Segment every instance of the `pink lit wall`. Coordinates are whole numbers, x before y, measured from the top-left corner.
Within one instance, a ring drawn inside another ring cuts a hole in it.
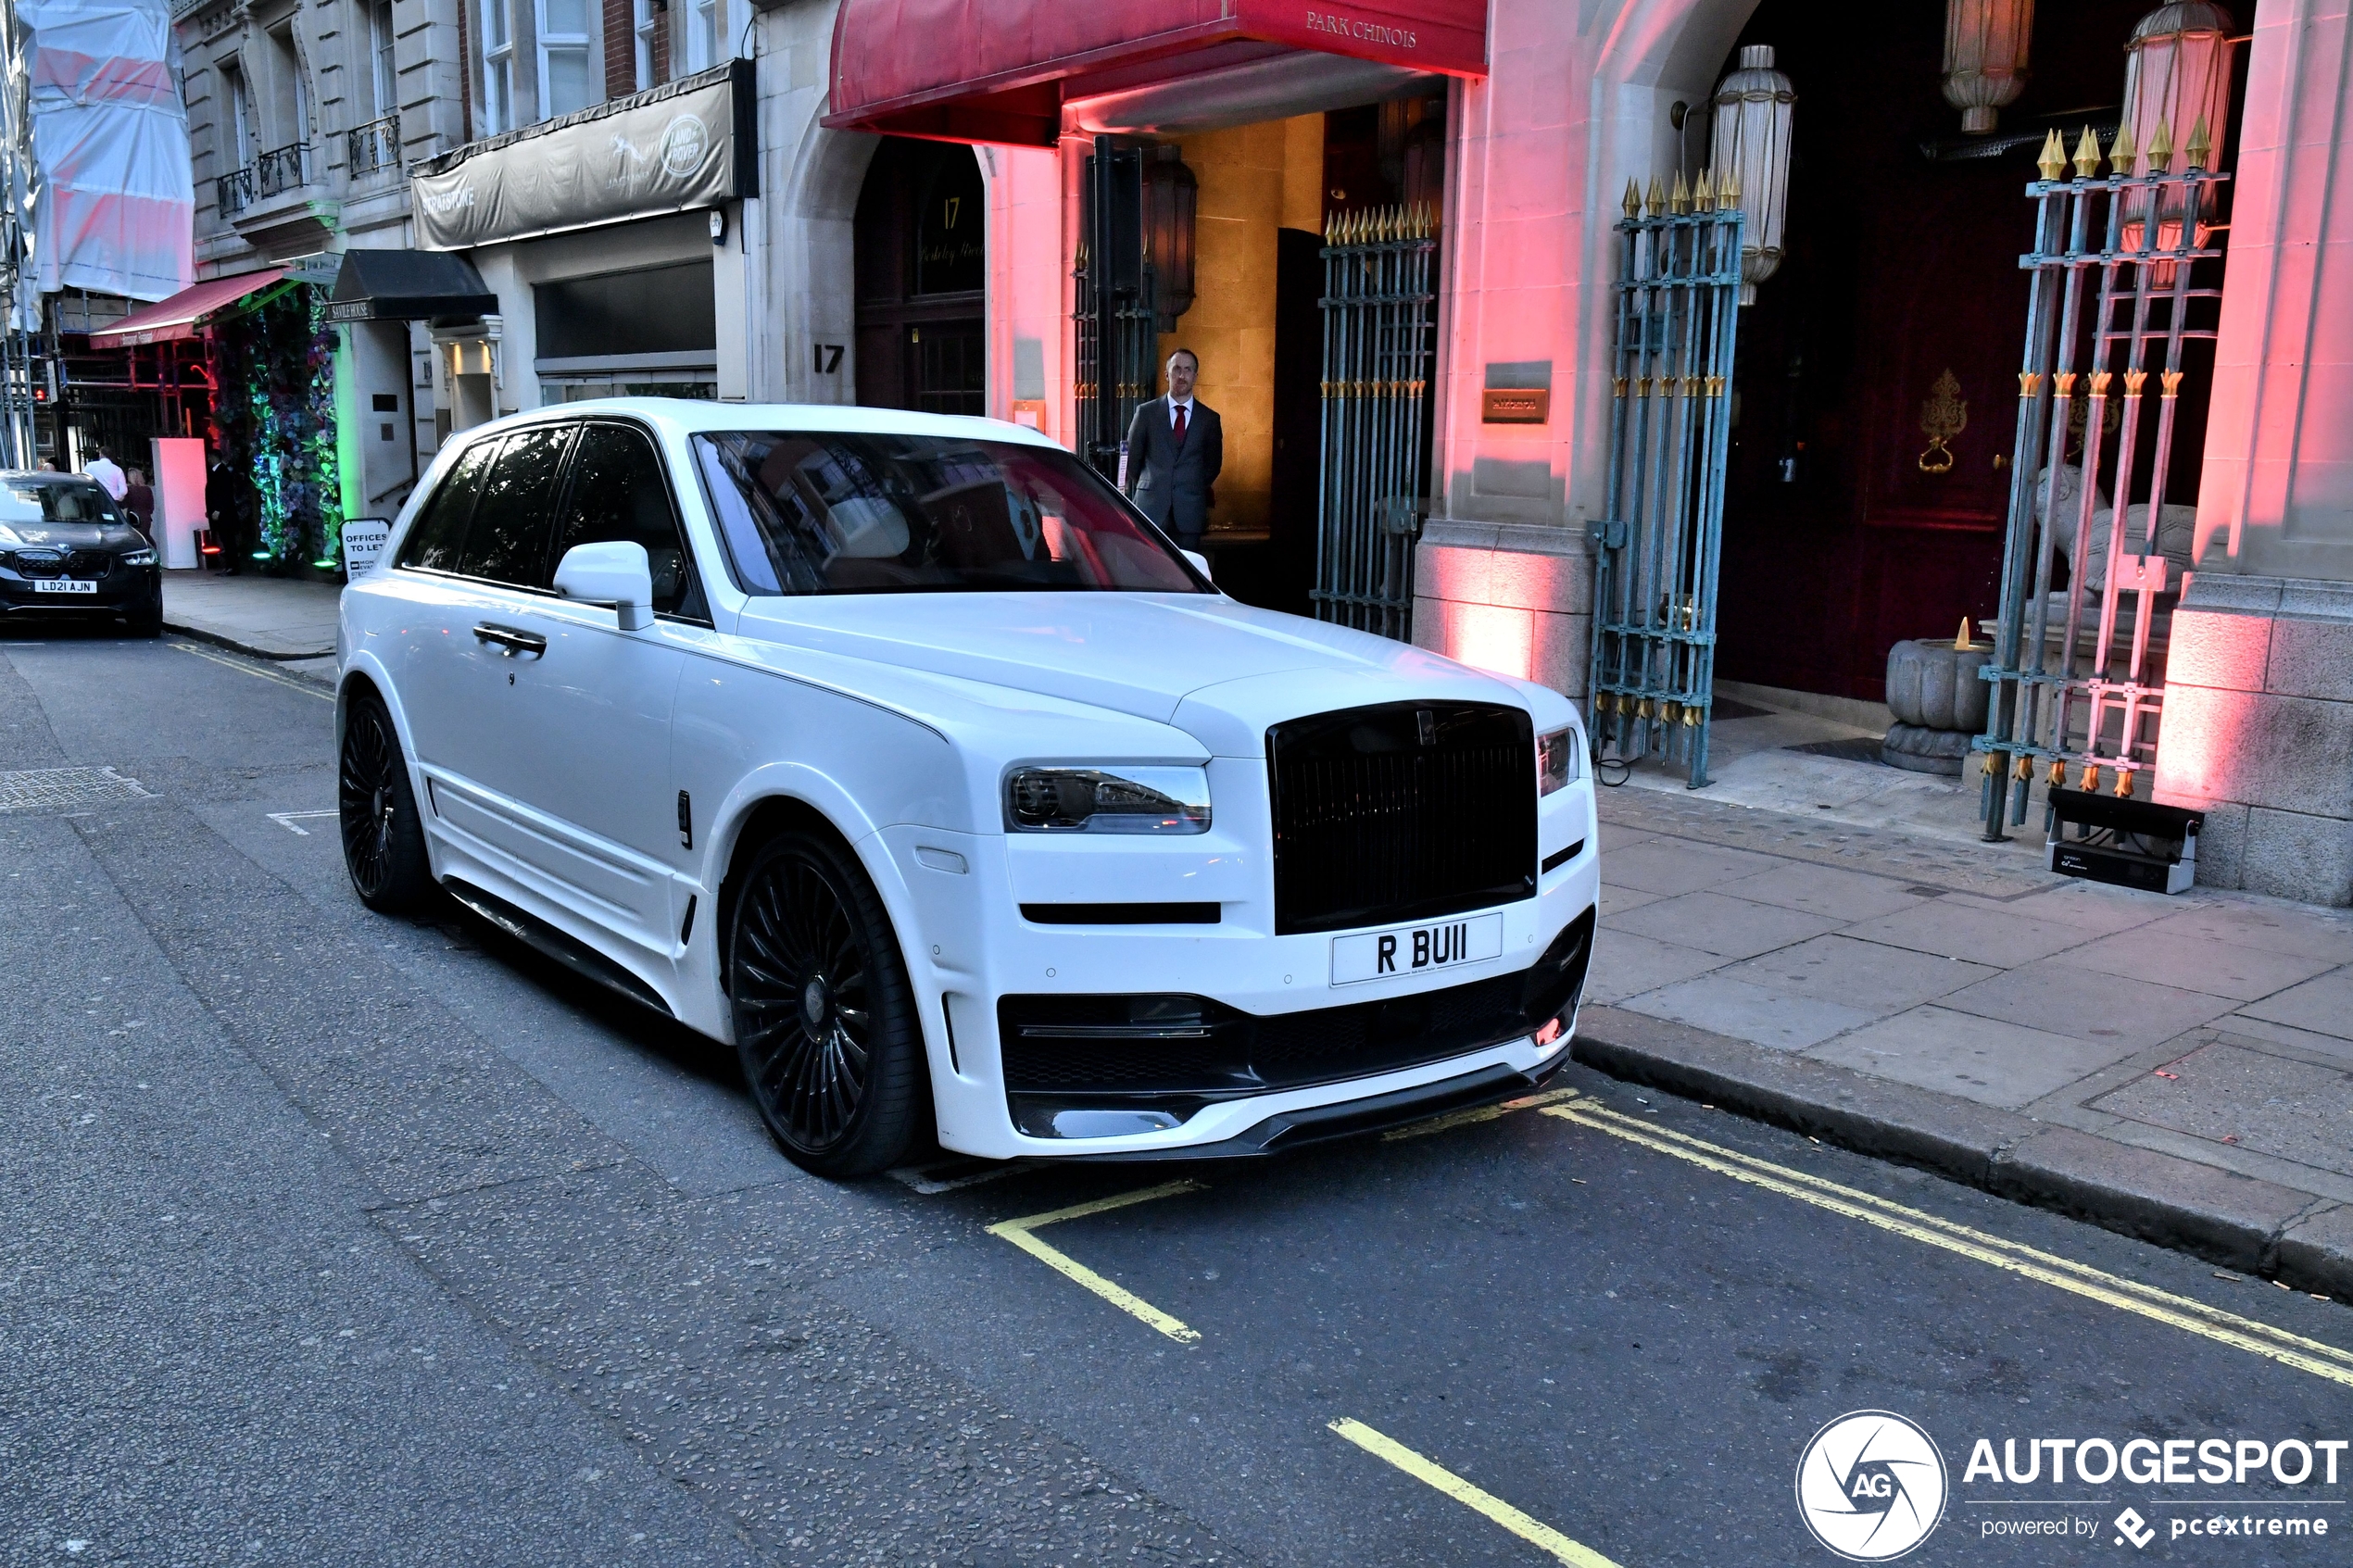
[[[1056,150],[998,145],[976,147],[988,194],[988,346],[987,409],[993,418],[1033,420],[1049,435],[1067,444],[1070,398],[1067,338],[1070,285],[1064,243],[1062,159]]]

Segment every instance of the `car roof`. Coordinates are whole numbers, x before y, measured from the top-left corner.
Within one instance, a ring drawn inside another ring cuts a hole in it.
[[[43,470],[0,470],[0,482],[12,485],[76,483],[87,485],[97,485],[99,482],[87,474]]]
[[[942,415],[858,406],[723,402],[658,397],[622,397],[556,404],[497,421],[501,428],[544,420],[610,414],[630,415],[673,433],[750,430],[814,431],[917,435],[1022,444],[1066,450],[1036,429],[993,419]]]

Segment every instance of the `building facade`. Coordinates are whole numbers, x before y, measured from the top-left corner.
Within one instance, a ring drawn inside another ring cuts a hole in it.
[[[2096,782],[2205,810],[2200,878],[2332,904],[2353,898],[2353,458],[2340,452],[2353,340],[2334,140],[2353,36],[2328,0],[2261,0],[2235,21],[2211,5],[2097,0],[2037,18],[2027,0],[1831,15],[1792,0],[1390,0],[1341,11],[1202,0],[1154,6],[856,1],[232,0],[182,12],[202,269],[216,275],[318,253],[378,248],[464,262],[481,293],[396,320],[349,288],[338,401],[372,442],[352,507],[383,512],[448,433],[502,412],[610,392],[923,408],[1028,423],[1115,471],[1119,436],[1173,347],[1192,347],[1227,435],[1210,539],[1221,583],[1255,602],[1349,621],[1611,707],[1595,659],[1596,560],[1641,537],[1644,420],[1692,421],[1688,490],[1715,509],[1704,572],[1634,593],[1673,659],[1712,660],[1714,684],[1839,713],[1875,711],[1891,645],[1999,622],[2007,575],[2057,591],[2087,564],[2013,542],[2020,515],[2117,453],[2119,405],[2033,403],[2051,448],[2020,446],[2020,345],[2028,336],[2045,155],[2151,141],[2141,71],[2158,42],[2210,38],[2221,61],[2194,127],[2169,127],[2171,165],[2223,174],[2224,222],[2197,226],[2161,441],[2143,440],[2125,475],[2095,470],[2085,518],[2149,522],[2151,630],[2129,684],[2149,694]],[[1626,283],[1655,233],[1697,212],[1702,175],[1749,245],[1720,366],[1629,374]],[[1771,197],[1724,194],[1737,75],[1754,68],[1783,119]],[[1640,717],[1688,725],[1721,698],[1704,678]]]

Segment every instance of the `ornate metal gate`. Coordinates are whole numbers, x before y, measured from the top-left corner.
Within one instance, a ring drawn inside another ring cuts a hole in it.
[[[1145,250],[1143,174],[1147,149],[1100,136],[1086,163],[1079,245],[1074,268],[1076,343],[1075,423],[1081,456],[1107,478],[1117,479],[1121,447],[1137,407],[1157,395],[1157,320],[1153,270]]]
[[[1311,595],[1317,617],[1402,640],[1411,636],[1413,555],[1427,491],[1428,385],[1435,349],[1433,274],[1437,223],[1425,209],[1391,208],[1333,218],[1326,231],[1321,446],[1316,574]]]
[[[2193,129],[2180,174],[2166,172],[2174,153],[2161,121],[2142,153],[2130,146],[2128,127],[2107,152],[2112,172],[2098,178],[2104,155],[2088,127],[2070,157],[2054,131],[2038,159],[2044,178],[2026,188],[2038,208],[2035,249],[2020,263],[2032,271],[1995,649],[1982,675],[1994,683],[1986,733],[1974,743],[1983,768],[1982,810],[1989,841],[2023,822],[2038,766],[2049,782],[2095,789],[2111,770],[2115,796],[2133,796],[2138,774],[2154,767],[2163,691],[2150,662],[2151,634],[2174,567],[2187,558],[2187,542],[2164,506],[2187,342],[2212,338],[2221,293],[2216,207],[2226,175],[2206,171],[2206,128]],[[2137,476],[2145,472],[2145,504],[2130,503]],[[2068,567],[2066,586],[2054,590],[2055,562]],[[2104,479],[2118,504],[2102,508]],[[2155,409],[2144,394],[2155,374]]]
[[[1588,708],[1592,743],[1629,760],[1651,755],[1688,763],[1690,788],[1706,786],[1720,541],[1742,258],[1740,192],[1729,176],[1721,187],[1705,171],[1692,192],[1679,172],[1671,195],[1655,176],[1646,200],[1629,180],[1617,229],[1621,235],[1606,516],[1590,528],[1596,552]]]

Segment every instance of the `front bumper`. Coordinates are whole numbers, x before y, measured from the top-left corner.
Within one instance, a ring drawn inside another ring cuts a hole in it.
[[[82,593],[44,592],[34,585],[37,580],[0,568],[0,615],[31,619],[130,616],[157,611],[160,604],[160,578],[155,570],[143,568],[118,568],[93,581],[93,591]]]
[[[1224,1089],[1170,1109],[1160,1125],[1079,1119],[1054,1136],[1015,1097],[1036,1084],[1008,1081],[999,1002],[1009,997],[1088,998],[1142,997],[1200,998],[1262,1021],[1298,1020],[1367,1004],[1402,1004],[1488,982],[1515,990],[1567,928],[1592,915],[1599,893],[1591,797],[1550,825],[1541,850],[1548,859],[1571,851],[1542,872],[1535,897],[1471,917],[1501,916],[1502,951],[1441,972],[1335,985],[1333,942],[1351,934],[1277,935],[1250,833],[1203,835],[1179,880],[1116,848],[1104,852],[1104,873],[1041,886],[1033,867],[1009,863],[1005,838],[886,827],[875,847],[904,895],[895,917],[931,1036],[933,1097],[943,1148],[984,1158],[1192,1158],[1198,1151],[1267,1152],[1343,1132],[1355,1110],[1378,1117],[1400,1104],[1399,1120],[1441,1112],[1466,1077],[1506,1099],[1567,1060],[1577,1002],[1540,1044],[1541,1022],[1453,1037],[1460,1047],[1427,1052],[1374,1049],[1339,1071],[1238,1077]],[[1164,897],[1173,887],[1221,902],[1218,924],[1122,927],[1050,926],[1021,917],[1023,904]],[[1109,1084],[1063,1085],[1065,1105],[1102,1109]]]

